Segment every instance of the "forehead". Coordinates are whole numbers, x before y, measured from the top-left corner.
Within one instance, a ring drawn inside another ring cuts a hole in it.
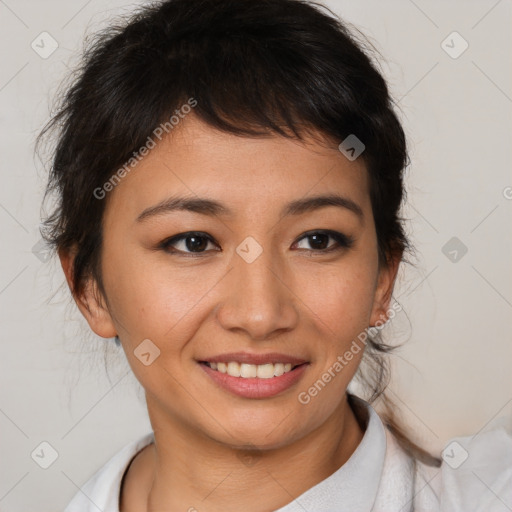
[[[369,209],[368,175],[362,158],[350,161],[340,152],[335,144],[321,137],[308,137],[301,141],[277,135],[258,137],[239,136],[214,129],[190,114],[167,136],[146,153],[110,193],[106,215],[124,215],[134,218],[145,209],[169,197],[179,195],[215,198],[228,205],[230,211],[248,216],[276,211],[284,204],[303,197],[329,193],[342,194],[360,205],[363,210]]]

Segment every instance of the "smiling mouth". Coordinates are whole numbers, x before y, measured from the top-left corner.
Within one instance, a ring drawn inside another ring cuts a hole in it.
[[[307,363],[298,364],[284,363],[269,363],[258,365],[255,364],[239,363],[235,361],[223,362],[215,362],[201,361],[200,363],[209,367],[217,372],[227,374],[233,377],[271,379],[269,378],[277,377],[294,370],[294,369]]]

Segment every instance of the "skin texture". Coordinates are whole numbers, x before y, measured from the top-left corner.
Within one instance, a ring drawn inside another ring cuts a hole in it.
[[[118,334],[133,372],[145,390],[148,411],[156,442],[137,454],[124,478],[121,512],[166,510],[251,511],[276,510],[333,473],[349,458],[364,435],[346,399],[346,388],[361,362],[362,350],[307,404],[299,403],[298,394],[312,386],[366,328],[386,318],[400,256],[390,266],[379,266],[376,235],[368,189],[368,176],[362,159],[351,161],[318,137],[308,139],[306,144],[275,135],[262,138],[241,137],[214,130],[190,114],[108,194],[103,226],[102,270],[106,296],[102,296],[95,282],[90,280],[83,296],[74,298],[94,333],[107,339]],[[258,353],[278,352],[306,359],[310,363],[300,381],[284,392],[269,399],[240,398],[217,386],[197,362],[219,354],[238,351]],[[175,195],[215,199],[232,210],[232,215],[210,216],[188,211],[174,211],[137,222],[136,217],[147,208]],[[290,201],[336,192],[358,204],[364,214],[362,219],[347,208],[329,206],[297,215],[280,217],[281,208]],[[187,231],[200,231],[211,236],[214,242],[205,241],[201,254],[190,252],[183,239],[174,244],[175,251],[159,248],[159,242]],[[322,248],[338,246],[336,240],[326,237],[322,247],[303,234],[320,229],[340,232],[355,239],[351,247],[323,253]],[[249,264],[235,252],[238,245],[250,235],[264,250],[256,260]],[[148,338],[160,349],[160,356],[147,367],[133,354],[136,347]],[[73,253],[59,253],[69,284]],[[252,463],[244,463],[247,444],[254,448]]]

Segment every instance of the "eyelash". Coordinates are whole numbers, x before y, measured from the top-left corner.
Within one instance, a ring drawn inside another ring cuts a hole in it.
[[[355,240],[351,237],[339,232],[330,230],[317,230],[315,231],[310,231],[301,236],[294,244],[311,237],[315,235],[327,235],[336,241],[337,245],[332,246],[325,249],[301,249],[314,253],[326,254],[335,251],[352,248]],[[200,257],[208,251],[196,252],[188,252],[175,249],[171,247],[171,245],[188,238],[203,238],[213,243],[215,243],[212,237],[203,232],[186,232],[167,239],[159,244],[159,248],[167,252],[185,256],[186,257]]]

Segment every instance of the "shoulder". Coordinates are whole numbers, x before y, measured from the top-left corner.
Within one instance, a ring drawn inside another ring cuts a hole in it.
[[[429,466],[417,460],[411,458],[414,469],[412,510],[416,512],[466,512],[470,511],[501,512],[512,509],[512,433],[502,427],[470,436],[452,438],[446,443],[442,453],[442,463],[440,467]],[[401,454],[406,458],[408,454]]]
[[[97,512],[98,508],[104,512],[119,512],[119,500],[122,480],[126,470],[132,460],[141,450],[154,441],[154,433],[150,432],[126,445],[112,457],[83,484],[66,507],[64,512]]]
[[[471,436],[453,438],[446,444],[442,453],[443,463],[437,474],[433,477],[440,496],[441,511],[460,512],[465,512],[469,510],[485,510],[485,512],[500,512],[512,509],[512,432],[503,427],[499,427],[485,432],[481,432]]]

